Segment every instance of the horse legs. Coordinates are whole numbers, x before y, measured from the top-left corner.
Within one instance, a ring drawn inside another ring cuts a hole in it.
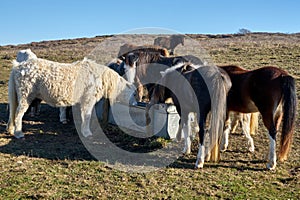
[[[59,110],[59,114],[60,122],[63,124],[67,124],[67,122],[66,111],[67,107],[60,107]]]
[[[17,108],[15,117],[14,122],[15,120],[15,125],[14,136],[18,139],[24,137],[24,133],[22,131],[22,119],[25,113],[29,107],[30,104],[28,104],[27,100],[25,100],[21,99]]]
[[[29,115],[30,117],[34,117],[36,115],[40,115],[41,101],[40,99],[34,99],[30,105],[29,108],[30,106],[30,111]]]
[[[187,122],[182,125],[182,130],[184,137],[185,144],[184,148],[182,152],[185,154],[190,154],[191,152],[191,147],[192,141],[194,137],[194,134],[193,134],[196,130],[198,133],[198,127],[196,123],[195,124],[196,118],[196,117],[195,113],[191,112],[187,115],[187,119],[183,119],[182,121],[185,122]]]
[[[185,143],[184,148],[182,152],[183,154],[187,154],[186,155],[191,153],[191,145],[192,141],[190,136],[190,132],[189,132],[190,130],[188,122],[185,122],[182,126],[182,132],[184,136],[184,141]]]
[[[276,133],[277,133],[275,124],[273,118],[273,114],[269,112],[265,113],[261,112],[263,119],[264,124],[267,128],[269,132],[269,141],[270,139],[269,150],[268,161],[267,168],[271,170],[274,170],[276,167]]]
[[[204,114],[200,115],[199,124],[199,144],[197,158],[195,165],[195,168],[203,168],[205,156],[205,126],[206,118]]]
[[[81,117],[82,121],[81,128],[82,135],[85,137],[91,136],[92,134],[91,130],[90,129],[90,121],[92,113],[93,108],[95,104],[95,99],[90,99],[85,101],[85,104],[81,104]]]
[[[254,152],[254,143],[253,139],[250,134],[250,127],[251,113],[247,113],[249,114],[242,114],[242,127],[243,133],[246,137],[248,141],[249,150],[250,152]]]
[[[138,99],[137,99],[140,103],[142,100],[143,96],[143,92],[144,88],[143,85],[139,85],[137,88],[137,91]]]
[[[229,141],[229,136],[231,129],[231,121],[229,113],[227,111],[225,125],[225,129],[223,133],[223,137],[221,145],[221,151],[223,151],[223,152],[227,150]]]
[[[233,112],[233,118],[232,122],[233,126],[232,125],[231,133],[235,133],[237,128],[241,121],[243,114],[238,112]]]
[[[256,113],[251,113],[250,126],[250,133],[251,135],[255,135],[257,131],[258,127],[258,122],[259,112],[254,112]]]

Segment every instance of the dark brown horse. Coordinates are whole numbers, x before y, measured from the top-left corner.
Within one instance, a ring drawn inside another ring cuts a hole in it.
[[[183,152],[188,154],[191,150],[191,143],[192,139],[190,121],[190,113],[197,113],[197,122],[199,125],[198,135],[199,133],[199,148],[195,168],[203,168],[205,153],[212,153],[212,160],[216,162],[219,158],[218,153],[218,145],[223,132],[223,128],[226,111],[226,104],[227,92],[229,91],[231,84],[229,76],[223,70],[213,66],[193,65],[187,62],[188,63],[180,63],[167,69],[166,71],[162,73],[163,76],[154,88],[150,102],[146,108],[146,120],[148,124],[150,122],[149,109],[153,104],[164,103],[167,98],[172,98],[175,106],[180,117],[180,126],[183,132],[185,140],[185,146]],[[209,146],[205,146],[205,124],[207,116],[211,110],[211,128],[209,132]]]
[[[160,72],[166,70],[166,69],[179,63],[187,62],[189,60],[197,60],[191,56],[182,56],[170,57],[164,56],[158,51],[150,51],[147,49],[138,49],[140,50],[135,50],[127,54],[123,57],[124,63],[123,68],[124,66],[124,78],[130,82],[136,84],[138,92],[138,101],[142,101],[143,96],[144,92],[143,86],[146,85],[148,92],[148,94],[151,93],[151,88],[154,86],[152,85],[161,78]]]
[[[157,37],[154,41],[154,45],[160,46],[165,48],[169,50],[171,55],[174,55],[175,53],[175,48],[180,44],[184,45],[184,35],[172,35],[168,37]]]
[[[232,82],[232,86],[228,94],[227,104],[228,106],[228,111],[235,111],[245,113],[250,113],[259,111],[261,113],[264,124],[268,130],[270,142],[269,159],[267,166],[268,169],[275,169],[276,165],[276,135],[282,120],[283,120],[279,154],[279,161],[284,161],[287,159],[291,144],[294,131],[296,117],[297,101],[295,85],[295,79],[285,71],[276,67],[264,67],[250,71],[237,66],[230,65],[228,66],[221,66],[228,74],[230,77]]]

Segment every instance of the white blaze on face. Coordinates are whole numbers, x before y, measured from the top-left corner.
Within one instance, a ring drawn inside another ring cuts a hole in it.
[[[128,82],[133,83],[134,83],[134,81],[136,73],[136,61],[135,63],[134,61],[133,66],[130,66],[125,63],[124,64],[125,74],[125,78]]]

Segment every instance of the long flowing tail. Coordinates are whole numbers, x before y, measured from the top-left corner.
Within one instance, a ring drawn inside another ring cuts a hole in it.
[[[283,89],[283,121],[281,138],[280,145],[279,156],[279,160],[282,161],[286,160],[289,152],[292,141],[292,136],[293,136],[296,117],[297,103],[296,91],[294,78],[290,76],[283,76],[282,91]]]
[[[211,160],[215,162],[220,160],[220,150],[219,146],[221,142],[226,114],[226,110],[227,94],[228,91],[231,86],[231,82],[229,78],[230,77],[224,77],[224,75],[220,74],[219,73],[220,77],[216,77],[214,80],[214,84],[213,89],[211,92],[211,119],[210,138]]]
[[[7,126],[7,130],[10,134],[14,134],[15,124],[15,115],[18,104],[17,106],[17,96],[15,86],[15,81],[14,76],[15,78],[14,70],[12,70],[10,76],[8,86],[8,91],[9,109],[9,118]]]

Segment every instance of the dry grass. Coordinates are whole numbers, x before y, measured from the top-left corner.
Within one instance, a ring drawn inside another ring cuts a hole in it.
[[[101,198],[126,199],[219,199],[300,199],[300,132],[299,128],[300,120],[299,113],[292,149],[288,161],[284,163],[279,163],[275,172],[265,170],[265,156],[268,149],[268,140],[266,134],[266,130],[261,123],[258,132],[254,137],[256,151],[252,154],[247,151],[245,139],[242,135],[235,134],[230,137],[230,146],[228,151],[222,154],[222,161],[218,163],[207,163],[203,170],[194,170],[193,166],[196,158],[196,146],[194,145],[192,156],[184,156],[168,167],[157,171],[145,174],[127,173],[108,168],[102,163],[95,160],[84,147],[79,138],[73,123],[65,126],[59,124],[57,117],[58,113],[56,109],[43,105],[41,116],[36,118],[24,117],[24,128],[27,137],[23,140],[17,140],[6,134],[5,127],[7,120],[6,110],[7,100],[7,83],[12,60],[19,49],[30,48],[40,57],[63,62],[72,62],[80,59],[95,47],[104,37],[98,37],[89,39],[68,40],[43,42],[17,46],[0,46],[0,171],[0,199],[75,199]],[[286,70],[294,76],[300,77],[300,35],[270,34],[260,34],[211,36],[205,35],[189,35],[199,41],[203,48],[205,48],[216,64],[237,64],[250,69],[266,65],[276,65]],[[116,128],[109,126],[105,130],[111,133],[118,132]],[[298,77],[297,82],[298,101],[300,98],[300,82]],[[166,141],[158,140],[151,142],[157,143]]]

